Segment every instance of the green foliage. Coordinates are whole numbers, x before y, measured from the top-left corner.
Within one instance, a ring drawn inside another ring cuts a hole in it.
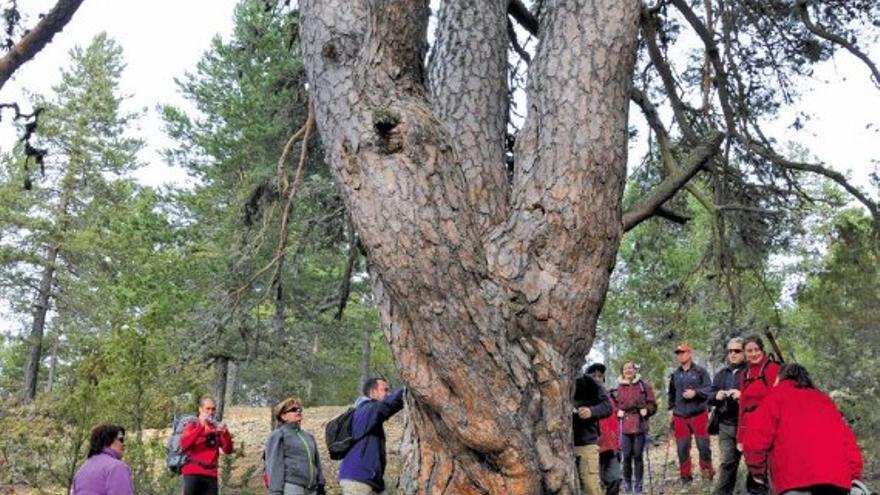
[[[790,313],[796,358],[807,366],[819,386],[834,397],[855,429],[868,464],[866,471],[877,476],[880,472],[880,458],[876,455],[880,448],[880,387],[876,378],[880,360],[880,336],[877,331],[877,323],[880,319],[880,241],[869,217],[859,210],[842,211],[834,217],[827,235],[827,250],[820,264],[808,273],[796,294],[797,305]]]

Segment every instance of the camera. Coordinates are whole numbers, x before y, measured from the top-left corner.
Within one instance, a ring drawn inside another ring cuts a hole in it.
[[[216,447],[218,443],[217,435],[215,432],[211,432],[206,435],[206,439],[205,443],[207,447]]]

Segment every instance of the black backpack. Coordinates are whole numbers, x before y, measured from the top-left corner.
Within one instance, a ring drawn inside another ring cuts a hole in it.
[[[339,460],[343,459],[356,442],[361,439],[353,436],[352,431],[354,416],[356,409],[355,407],[351,407],[343,413],[329,421],[325,428],[325,439],[331,460]]]

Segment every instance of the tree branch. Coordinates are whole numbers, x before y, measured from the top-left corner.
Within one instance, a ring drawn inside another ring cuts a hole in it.
[[[875,224],[880,225],[880,207],[863,192],[849,182],[843,174],[819,164],[815,164],[791,161],[780,155],[774,150],[768,146],[761,146],[746,136],[737,133],[733,134],[746,148],[780,167],[790,170],[803,171],[818,174],[830,179],[842,187],[866,207],[873,217]]]
[[[539,21],[537,17],[533,15],[521,0],[510,0],[507,9],[507,13],[521,26],[525,29],[533,36],[538,37],[539,29]]]
[[[691,151],[685,161],[684,165],[673,174],[664,179],[654,190],[649,197],[644,199],[624,213],[622,221],[624,231],[629,231],[643,221],[655,214],[658,208],[675,194],[679,190],[710,160],[714,157],[725,137],[723,133],[714,130],[703,143]]]
[[[690,144],[696,144],[699,140],[696,132],[690,124],[685,105],[678,94],[676,80],[657,43],[657,20],[656,16],[643,9],[640,21],[641,28],[651,61],[661,78],[672,109],[686,142]]]
[[[869,57],[857,47],[843,37],[829,31],[822,26],[813,22],[808,11],[808,6],[809,0],[797,0],[797,7],[799,14],[806,27],[814,34],[824,39],[843,47],[863,62],[868,67],[872,74],[875,86],[880,87],[880,72],[877,67]]]
[[[14,45],[0,61],[0,89],[4,85],[19,67],[31,59],[51,41],[53,37],[65,27],[84,0],[59,0],[53,8],[30,30]]]

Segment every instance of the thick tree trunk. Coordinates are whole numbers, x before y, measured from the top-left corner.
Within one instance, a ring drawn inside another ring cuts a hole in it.
[[[400,489],[403,493],[496,494],[578,493],[580,488],[573,460],[569,395],[573,374],[591,345],[621,233],[620,202],[625,174],[629,93],[637,38],[637,0],[559,0],[546,2],[541,22],[542,39],[532,66],[527,120],[517,142],[515,176],[507,188],[502,142],[505,105],[504,64],[506,49],[506,0],[466,0],[444,3],[437,25],[454,32],[439,34],[429,68],[424,68],[428,0],[303,1],[303,49],[320,131],[337,181],[368,258],[385,332],[408,390],[409,421],[415,440],[407,451]],[[429,94],[425,73],[431,77]]]
[[[46,262],[42,275],[35,304],[31,330],[29,338],[30,349],[25,370],[24,395],[25,402],[32,402],[36,396],[38,377],[42,352],[42,343],[47,315],[49,308],[57,258],[59,250],[57,246],[50,246],[47,253]]]
[[[220,356],[215,357],[215,369],[214,392],[213,396],[215,400],[216,409],[215,414],[215,418],[218,422],[223,420],[224,414],[229,364],[230,360],[228,356]]]

